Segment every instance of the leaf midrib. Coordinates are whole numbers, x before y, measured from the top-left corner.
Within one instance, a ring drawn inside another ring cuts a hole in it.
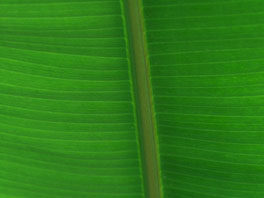
[[[126,29],[128,40],[129,53],[128,57],[130,58],[134,91],[138,124],[139,138],[141,152],[143,176],[144,180],[145,193],[146,197],[153,198],[163,198],[161,187],[160,167],[158,151],[157,129],[154,112],[153,97],[150,76],[150,66],[148,56],[147,42],[146,41],[144,19],[143,12],[143,8],[141,0],[121,0],[126,20]]]

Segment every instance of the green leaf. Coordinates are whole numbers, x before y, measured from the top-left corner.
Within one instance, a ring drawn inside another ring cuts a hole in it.
[[[264,157],[263,133],[264,97],[263,75],[264,31],[263,24],[264,2],[260,0],[80,0],[0,0],[0,198],[180,198],[262,198],[264,194]]]

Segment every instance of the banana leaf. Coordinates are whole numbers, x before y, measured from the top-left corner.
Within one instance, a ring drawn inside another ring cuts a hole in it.
[[[264,26],[264,0],[259,0],[0,0],[0,198],[264,198]]]

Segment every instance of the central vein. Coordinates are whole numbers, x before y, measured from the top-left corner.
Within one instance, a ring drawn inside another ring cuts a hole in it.
[[[129,44],[130,46],[131,66],[134,83],[135,96],[137,107],[137,114],[139,130],[139,139],[141,147],[141,151],[142,161],[143,168],[146,197],[151,198],[162,198],[161,181],[160,172],[157,143],[157,136],[155,119],[153,105],[152,91],[150,79],[150,71],[145,34],[144,33],[144,24],[142,6],[141,0],[123,0],[125,15],[126,13],[126,20]]]

